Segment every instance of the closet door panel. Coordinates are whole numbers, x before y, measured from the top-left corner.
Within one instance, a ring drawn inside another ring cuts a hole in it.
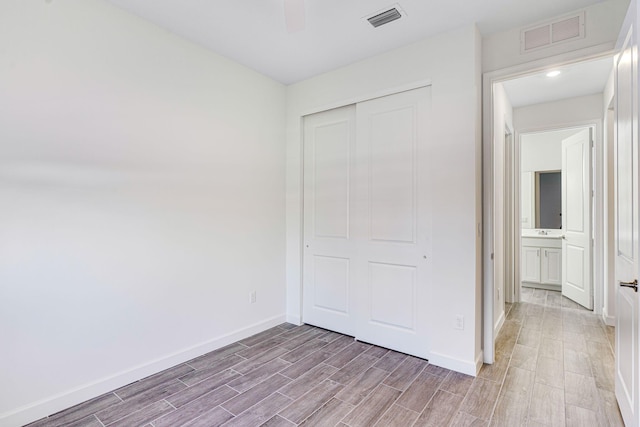
[[[353,294],[355,279],[353,266],[355,250],[355,243],[351,229],[355,193],[353,188],[355,131],[355,106],[349,106],[308,116],[304,121],[304,219],[303,298],[303,322],[350,335],[355,335],[355,301]]]
[[[354,267],[357,271],[358,314],[357,318],[356,339],[425,358],[429,358],[428,314],[428,290],[431,275],[430,258],[431,215],[429,165],[434,160],[429,155],[429,138],[430,88],[421,88],[357,104],[356,170],[357,192],[354,229],[358,239],[358,254]]]

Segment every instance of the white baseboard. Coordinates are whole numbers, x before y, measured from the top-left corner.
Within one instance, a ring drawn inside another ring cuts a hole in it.
[[[248,337],[285,322],[285,315],[279,315],[190,347],[156,359],[104,378],[95,381],[13,410],[0,414],[0,427],[19,427],[55,413],[141,379],[235,342]]]
[[[431,352],[428,359],[429,363],[441,367],[476,377],[478,370],[478,362],[482,367],[482,352],[480,355],[480,359],[475,361],[468,361],[455,358],[436,352]]]
[[[287,322],[296,325],[302,325],[302,321],[301,317],[288,314],[287,313],[286,320]]]
[[[481,350],[476,358],[476,376],[478,375],[483,365],[484,355],[482,350]]]
[[[494,342],[498,335],[498,334],[502,327],[506,319],[504,310],[503,310],[494,326]]]
[[[602,315],[602,319],[605,324],[609,326],[615,326],[616,320],[615,316],[610,316],[607,311],[606,309],[603,309]]]
[[[547,290],[557,291],[561,292],[562,290],[562,286],[560,285],[549,284],[539,283],[533,283],[523,282],[521,283],[523,287],[532,288],[542,289]]]

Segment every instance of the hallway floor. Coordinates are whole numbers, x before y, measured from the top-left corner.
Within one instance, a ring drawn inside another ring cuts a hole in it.
[[[423,360],[356,341],[352,338],[307,325],[299,326],[284,324],[31,424],[30,427],[57,426],[89,427],[244,426],[406,426],[623,426],[613,392],[613,329],[602,324],[598,317],[551,291],[523,289],[523,303],[508,305],[506,320],[496,343],[497,363],[484,366],[477,379],[437,367]]]
[[[624,426],[614,395],[614,328],[604,325],[599,317],[564,297],[558,292],[527,288],[522,288],[522,303],[508,305],[506,320],[496,342],[496,364],[484,366],[479,377],[495,380],[504,379],[490,425],[511,426],[519,425],[538,426]]]

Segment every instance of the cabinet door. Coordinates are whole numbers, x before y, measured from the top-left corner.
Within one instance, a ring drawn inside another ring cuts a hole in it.
[[[562,274],[561,270],[562,264],[562,249],[558,248],[542,248],[541,267],[541,282],[544,283],[561,285],[562,281]]]
[[[540,253],[541,249],[538,247],[534,247],[522,246],[522,268],[522,282],[530,282],[539,283],[541,278],[540,273],[541,272],[540,265]]]

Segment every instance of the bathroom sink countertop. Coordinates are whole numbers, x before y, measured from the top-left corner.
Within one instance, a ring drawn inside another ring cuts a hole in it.
[[[561,230],[544,231],[546,232],[540,234],[540,230],[530,229],[522,229],[522,237],[533,238],[537,238],[558,239],[562,237]]]

